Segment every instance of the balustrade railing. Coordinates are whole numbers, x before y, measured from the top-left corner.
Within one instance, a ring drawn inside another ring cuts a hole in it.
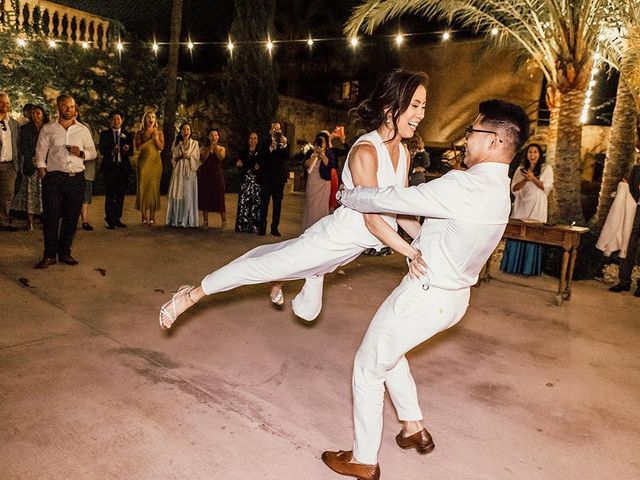
[[[116,27],[107,19],[84,11],[45,0],[0,0],[0,29],[7,30],[14,29],[18,32],[30,36],[41,36],[49,39],[79,44],[87,43],[91,47],[106,50],[111,40],[117,38],[120,32],[114,31]]]

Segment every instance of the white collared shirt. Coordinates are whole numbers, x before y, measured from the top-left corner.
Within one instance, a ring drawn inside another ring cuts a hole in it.
[[[7,114],[4,119],[3,118],[6,129],[7,130],[3,130],[0,126],[1,143],[2,147],[0,153],[0,162],[9,162],[13,160],[13,151],[10,118]]]
[[[36,150],[36,167],[41,168],[47,167],[47,171],[79,172],[85,170],[84,161],[94,160],[97,155],[96,148],[88,128],[82,123],[75,121],[67,130],[56,120],[43,126],[39,135]],[[76,145],[84,152],[84,158],[73,155],[68,151],[67,147]]]
[[[469,287],[477,282],[479,273],[501,239],[509,219],[510,205],[508,164],[485,162],[476,165],[466,171],[452,170],[442,177],[420,185],[402,188],[398,187],[375,188],[371,187],[361,187],[343,192],[340,201],[343,205],[364,213],[393,213],[427,217],[412,245],[419,250],[428,267],[427,275],[423,280],[423,284],[449,290],[456,290]]]

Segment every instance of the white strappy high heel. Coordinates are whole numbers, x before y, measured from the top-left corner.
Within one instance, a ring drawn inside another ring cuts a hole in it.
[[[196,287],[189,285],[184,285],[179,287],[177,291],[173,293],[173,297],[160,308],[159,321],[161,328],[166,330],[170,329],[173,324],[176,320],[179,314],[176,314],[176,300],[181,296],[186,296],[191,303],[195,304],[196,302],[192,300],[190,294]]]
[[[282,288],[278,288],[277,292],[275,295],[271,294],[270,297],[273,304],[279,307],[281,307],[284,303],[284,297]]]

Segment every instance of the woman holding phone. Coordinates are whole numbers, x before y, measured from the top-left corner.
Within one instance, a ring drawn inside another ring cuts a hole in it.
[[[426,266],[420,257],[420,252],[405,241],[397,232],[397,224],[413,237],[419,232],[420,226],[416,219],[384,214],[363,214],[340,206],[332,215],[325,216],[310,227],[299,237],[278,243],[257,247],[205,277],[199,286],[182,286],[160,310],[159,320],[162,328],[170,329],[177,317],[207,295],[250,284],[301,279],[306,279],[305,286],[293,301],[293,311],[304,320],[314,320],[321,310],[324,275],[355,259],[367,248],[381,249],[385,244],[417,263],[417,270],[423,273]],[[425,112],[427,77],[425,73],[396,70],[384,77],[367,100],[352,112],[353,116],[371,131],[360,137],[350,152],[343,173],[343,182],[348,189],[357,185],[374,187],[406,186],[409,156],[400,140],[412,137]]]
[[[308,158],[304,161],[304,166],[307,172],[306,194],[303,211],[302,228],[302,232],[322,218],[330,213],[329,209],[330,203],[331,181],[331,170],[335,168],[335,161],[332,151],[328,148],[329,142],[329,137],[325,132],[321,132],[316,135],[314,142],[314,148],[308,152]]]

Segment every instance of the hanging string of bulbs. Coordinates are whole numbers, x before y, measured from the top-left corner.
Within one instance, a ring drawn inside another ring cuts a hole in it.
[[[356,36],[346,38],[340,37],[314,38],[310,34],[308,38],[294,40],[272,39],[269,35],[265,41],[233,41],[230,36],[227,41],[192,41],[190,37],[186,42],[179,42],[179,46],[185,46],[189,51],[193,51],[197,46],[223,46],[232,54],[237,47],[244,45],[263,45],[270,55],[278,44],[297,43],[304,43],[311,49],[317,42],[347,42],[350,47],[355,50],[360,46],[361,42],[360,38]],[[411,37],[426,36],[439,37],[443,41],[451,40],[453,35],[460,31],[447,29],[438,31],[407,33],[399,32],[393,35],[383,35],[367,37],[374,39],[392,39],[396,46],[400,47],[405,44],[407,38]],[[157,55],[162,46],[169,46],[171,42],[159,42],[154,39],[149,45],[153,53]],[[55,49],[59,45],[67,42],[63,40],[49,39],[45,41],[49,48]],[[124,52],[129,43],[118,39],[114,46],[118,52]],[[22,48],[26,47],[28,43],[35,40],[28,40],[23,36],[18,36],[17,45]],[[86,40],[79,43],[83,49],[88,49],[93,45]],[[496,27],[489,32],[494,36],[500,33]]]

